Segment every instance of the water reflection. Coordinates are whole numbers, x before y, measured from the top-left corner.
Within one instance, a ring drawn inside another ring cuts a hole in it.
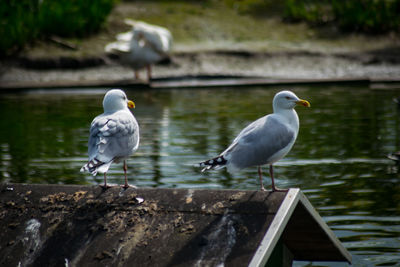
[[[387,266],[400,264],[400,188],[398,167],[385,157],[389,152],[400,150],[400,113],[392,99],[398,95],[397,91],[374,91],[366,88],[334,87],[327,88],[307,87],[298,87],[293,89],[299,97],[309,100],[313,107],[309,109],[297,108],[301,123],[298,140],[289,155],[277,164],[275,170],[278,187],[300,187],[320,213],[354,256],[354,266]],[[280,89],[252,88],[253,89],[183,90],[157,91],[153,90],[127,90],[128,97],[134,100],[138,107],[134,111],[141,128],[141,141],[139,150],[128,162],[129,182],[139,186],[162,187],[190,187],[258,189],[257,170],[253,168],[231,174],[224,171],[201,173],[192,164],[216,155],[225,149],[241,129],[253,120],[272,111],[271,103],[273,95]],[[102,111],[101,104],[106,89],[88,90],[47,91],[0,95],[0,114],[1,118],[0,139],[0,181],[35,183],[95,184],[102,182],[102,176],[94,177],[78,172],[87,159],[87,139],[91,120]],[[122,165],[112,165],[108,176],[111,183],[123,183]],[[344,266],[336,263],[318,263],[319,266]],[[265,186],[270,183],[269,178],[265,178]],[[296,263],[296,266],[303,266],[309,263]]]

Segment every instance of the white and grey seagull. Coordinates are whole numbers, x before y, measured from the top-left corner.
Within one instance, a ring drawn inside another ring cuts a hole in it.
[[[88,171],[94,176],[99,172],[104,174],[104,188],[108,188],[106,174],[110,166],[114,162],[123,161],[123,168],[125,176],[125,181],[124,188],[128,188],[126,159],[132,155],[138,148],[139,144],[139,126],[135,118],[129,109],[135,107],[134,101],[128,100],[125,93],[119,89],[114,89],[107,92],[103,100],[104,113],[95,117],[91,124],[88,146],[89,161],[81,168],[80,172]]]
[[[151,78],[151,66],[156,63],[166,58],[168,58],[171,51],[172,43],[172,36],[169,30],[163,27],[146,23],[142,21],[136,21],[126,18],[125,23],[132,26],[132,30],[127,32],[118,34],[116,41],[106,45],[105,50],[108,53],[114,54],[118,55],[121,63],[130,66],[134,71],[136,79],[139,79],[139,75],[138,71],[143,68],[147,68],[147,78],[149,82]]]
[[[269,164],[269,169],[272,182],[272,191],[286,191],[288,190],[278,189],[275,185],[273,173],[273,164],[284,157],[291,149],[297,137],[299,129],[299,117],[294,109],[296,105],[301,105],[307,107],[311,107],[308,101],[300,99],[291,91],[281,91],[274,96],[273,103],[273,113],[260,118],[253,122],[241,131],[229,147],[218,156],[214,158],[200,163],[199,166],[203,167],[202,172],[212,169],[220,169],[227,166],[228,171],[233,172],[248,167],[257,166],[262,191],[266,191],[263,185],[261,166]]]

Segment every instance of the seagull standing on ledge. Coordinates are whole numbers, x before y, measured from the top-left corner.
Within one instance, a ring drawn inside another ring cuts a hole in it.
[[[125,176],[125,181],[124,188],[128,188],[126,159],[134,153],[138,149],[139,143],[139,126],[134,116],[128,108],[135,108],[134,101],[128,100],[125,93],[119,89],[114,89],[107,92],[104,98],[103,103],[104,113],[95,117],[91,124],[88,146],[89,161],[81,168],[80,172],[88,171],[94,176],[99,172],[104,174],[104,188],[108,188],[106,174],[110,166],[114,162],[123,161],[123,168]]]
[[[297,104],[307,107],[311,107],[308,101],[300,99],[291,91],[281,91],[274,96],[273,103],[273,113],[260,118],[252,123],[242,130],[229,147],[217,157],[200,163],[199,166],[203,168],[202,172],[212,169],[219,169],[226,167],[231,172],[253,166],[257,166],[262,191],[266,191],[263,185],[261,166],[269,163],[269,169],[272,182],[272,191],[288,191],[286,190],[278,189],[275,185],[273,173],[273,164],[284,157],[291,149],[297,137],[299,129],[299,118],[294,108]]]
[[[129,66],[134,70],[135,78],[139,80],[139,75],[138,71],[143,68],[147,68],[148,82],[151,78],[151,66],[165,58],[167,58],[172,46],[172,36],[169,30],[163,27],[149,24],[141,21],[137,21],[126,19],[125,23],[132,26],[132,30],[128,32],[122,33],[117,35],[117,41],[107,44],[105,48],[106,52],[118,55],[122,64]]]

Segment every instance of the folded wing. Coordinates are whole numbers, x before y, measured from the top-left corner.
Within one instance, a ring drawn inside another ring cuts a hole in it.
[[[248,126],[237,136],[233,142],[222,154],[228,160],[228,164],[235,168],[240,169],[252,166],[260,166],[271,162],[270,161],[276,153],[284,149],[292,142],[294,142],[295,136],[295,132],[272,116],[268,115],[255,121]]]
[[[88,146],[89,160],[88,164],[85,165],[90,172],[95,175],[98,171],[103,172],[107,171],[111,163],[115,160],[126,158],[133,154],[138,147],[139,141],[139,128],[135,118],[125,111],[120,111],[108,116],[103,114],[95,118],[91,124],[89,142]]]

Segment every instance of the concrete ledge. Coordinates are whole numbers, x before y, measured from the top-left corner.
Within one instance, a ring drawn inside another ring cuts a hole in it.
[[[211,88],[234,87],[267,86],[300,85],[364,85],[374,89],[399,88],[400,82],[400,78],[371,78],[367,77],[363,78],[321,78],[299,79],[281,79],[261,77],[231,76],[221,75],[197,75],[192,76],[184,76],[157,78],[151,80],[150,82],[126,79],[122,80],[64,81],[36,82],[4,82],[0,83],[0,92],[16,92],[20,90],[33,89],[71,88],[87,88],[100,87],[119,88],[121,87],[135,89],[164,89]]]
[[[400,83],[400,79],[382,79],[360,78],[338,78],[316,79],[279,79],[256,77],[223,77],[223,78],[211,76],[207,78],[194,76],[192,77],[176,77],[169,79],[162,78],[158,79],[154,79],[149,83],[143,81],[129,80],[125,80],[109,81],[105,80],[87,81],[77,81],[79,82],[67,81],[39,82],[5,82],[0,84],[0,92],[15,92],[28,89],[42,89],[65,88],[87,88],[100,87],[119,88],[121,87],[135,89],[164,89],[211,88],[234,87],[267,86],[298,85],[351,85],[364,85],[369,86],[374,89],[384,89],[388,86],[398,88]]]

